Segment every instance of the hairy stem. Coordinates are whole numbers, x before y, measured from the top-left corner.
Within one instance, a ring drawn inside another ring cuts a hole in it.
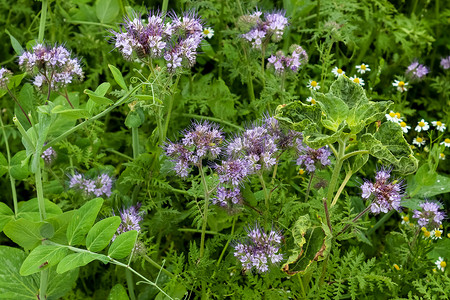
[[[143,257],[146,261],[150,263],[151,265],[159,270],[160,270],[166,274],[171,277],[174,277],[175,275],[169,271],[164,268],[164,267],[160,265],[148,256],[144,254]]]
[[[333,171],[330,183],[328,188],[327,199],[327,203],[331,204],[331,199],[333,198],[333,194],[337,184],[342,166],[343,163],[342,158],[344,156],[345,148],[345,142],[341,140],[337,141],[339,142],[338,154],[336,157],[336,164]]]
[[[356,223],[357,220],[361,217],[367,212],[370,210],[370,203],[366,208],[355,217],[351,222],[352,223],[348,223],[336,236],[337,237],[341,234],[345,232],[351,225]]]
[[[201,162],[199,165],[199,169],[204,190],[205,203],[204,206],[203,220],[201,236],[200,251],[200,258],[202,258],[204,254],[205,237],[207,224],[208,209],[209,203],[209,195],[208,188],[205,176],[203,166],[202,168]]]
[[[163,133],[163,141],[164,141],[167,135],[168,128],[172,111],[173,107],[174,100],[176,91],[180,77],[179,75],[178,75],[174,84],[172,87],[172,92],[169,98],[169,102],[167,114],[165,121]]]
[[[305,197],[305,203],[308,200],[311,187],[312,182],[315,174],[315,172],[312,172],[309,180],[307,189]]]
[[[46,24],[47,12],[48,0],[42,0],[41,16],[40,21],[38,37],[38,40],[41,44],[44,40],[44,36]]]
[[[232,226],[230,237],[227,241],[226,245],[224,247],[218,260],[216,264],[217,267],[219,267],[221,261],[225,253],[227,248],[228,248],[230,241],[233,236],[235,228],[235,225],[237,217],[233,217],[233,221]]]
[[[332,233],[332,228],[331,221],[330,217],[327,203],[327,199],[325,198],[323,198],[323,202],[325,214],[327,222],[327,226],[328,226],[331,233]]]

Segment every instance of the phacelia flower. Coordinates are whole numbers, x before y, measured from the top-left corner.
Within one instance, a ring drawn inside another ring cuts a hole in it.
[[[203,32],[203,35],[209,39],[211,39],[214,35],[214,30],[212,28],[208,27],[209,28],[204,28],[202,34]]]
[[[365,84],[363,79],[356,76],[351,77],[349,79],[355,83],[359,84],[360,86],[364,86]]]
[[[323,167],[331,164],[329,157],[332,153],[324,147],[318,149],[314,149],[310,147],[303,143],[300,137],[297,141],[297,148],[299,155],[297,161],[297,165],[304,166],[306,170],[310,173],[314,172],[316,169],[316,167]]]
[[[138,212],[141,205],[139,202],[138,204],[134,206],[130,206],[129,208],[120,210],[119,211],[122,221],[120,225],[117,230],[118,235],[119,234],[133,230],[140,232],[141,228],[140,223],[143,219],[142,214]]]
[[[219,176],[219,181],[223,184],[227,183],[232,185],[236,187],[240,185],[245,178],[251,173],[251,164],[248,160],[237,158],[239,159],[235,159],[224,161],[222,161],[222,164],[216,166],[216,170]]]
[[[267,234],[260,226],[257,225],[253,228],[247,228],[247,237],[243,241],[236,243],[234,256],[241,262],[243,267],[246,271],[255,270],[261,273],[269,271],[269,266],[281,262],[282,258],[282,254],[279,254],[282,236],[279,232],[272,230]]]
[[[362,198],[367,199],[371,198],[373,195],[373,200],[371,204],[370,209],[373,214],[377,214],[381,212],[387,213],[393,209],[400,211],[400,203],[403,196],[403,192],[402,181],[399,182],[396,180],[389,182],[390,174],[391,170],[389,169],[383,168],[376,173],[376,179],[375,183],[367,181],[361,186],[362,192]]]
[[[230,207],[237,204],[241,204],[242,200],[243,200],[239,187],[228,188],[221,186],[217,188],[216,196],[211,199],[212,203],[216,205],[218,205],[225,208]]]
[[[436,260],[435,264],[439,270],[443,272],[445,271],[446,263],[444,260],[444,258],[440,257],[439,257],[437,261]]]
[[[305,100],[311,103],[312,105],[316,104],[316,100],[311,97],[309,97]]]
[[[43,158],[45,163],[48,165],[49,165],[53,162],[57,155],[56,151],[51,147],[49,147],[42,153],[41,158]]]
[[[0,88],[6,89],[12,75],[12,72],[5,68],[1,68],[0,71]]]
[[[362,63],[361,65],[357,65],[356,68],[358,73],[359,72],[361,74],[365,74],[363,73],[368,72],[372,70],[369,67],[369,65]]]
[[[300,67],[306,63],[308,59],[308,56],[303,48],[297,45],[293,45],[291,48],[293,52],[291,56],[285,56],[282,51],[278,51],[276,54],[269,57],[267,67],[269,68],[273,66],[276,73],[281,74],[288,70],[293,71],[294,73],[298,71]]]
[[[395,87],[397,87],[397,90],[401,92],[403,92],[407,91],[406,85],[407,87],[408,83],[406,82],[397,80],[393,80],[395,81],[391,84]]]
[[[413,144],[418,146],[419,147],[420,147],[426,144],[426,142],[424,138],[420,137],[417,137],[413,139]]]
[[[223,134],[217,125],[205,121],[201,123],[194,122],[190,128],[184,131],[184,136],[180,142],[176,143],[168,141],[165,146],[166,155],[172,158],[172,160],[175,164],[174,171],[181,177],[187,177],[191,166],[201,164],[203,159],[214,159],[218,157],[221,152],[221,145],[224,138]]]
[[[332,73],[336,76],[334,77],[338,77],[344,75],[345,75],[345,71],[344,71],[340,68],[338,68],[337,66],[333,68],[332,71]]]
[[[441,59],[440,64],[444,70],[446,70],[450,68],[450,56],[449,56],[445,58],[443,58]]]
[[[407,124],[403,121],[402,121],[398,124],[400,125],[402,130],[404,133],[408,133],[409,129],[411,129],[411,126],[407,126]]]
[[[440,210],[439,211],[440,207],[438,203],[429,201],[425,201],[419,205],[421,208],[421,210],[414,210],[413,214],[413,218],[418,220],[419,226],[430,228],[437,228],[441,225],[443,220],[444,220],[445,216],[444,212]]]
[[[388,121],[390,121],[396,123],[400,123],[402,121],[401,118],[401,114],[397,112],[395,112],[391,110],[390,113],[385,115]]]
[[[408,67],[406,73],[407,74],[413,78],[418,80],[422,79],[429,73],[429,69],[425,66],[421,64],[420,64],[416,61],[409,66]]]
[[[307,83],[307,87],[311,89],[316,90],[320,89],[320,87],[319,83],[313,80],[309,80],[308,85]]]
[[[423,118],[422,120],[417,123],[419,124],[415,127],[415,131],[419,132],[423,131],[427,131],[429,129],[429,125],[428,122],[426,122]]]
[[[66,87],[69,84],[76,80],[82,80],[84,76],[79,59],[72,57],[70,52],[62,45],[52,47],[42,44],[38,44],[33,47],[31,51],[25,51],[19,58],[19,66],[28,73],[34,75],[34,84],[37,88],[42,89],[44,84],[48,86],[52,89],[58,89]]]
[[[108,174],[102,174],[98,175],[95,179],[91,179],[85,178],[85,176],[81,174],[76,174],[70,177],[69,187],[82,192],[89,196],[94,196],[99,197],[103,196],[110,197],[112,192],[111,192],[113,180]]]
[[[446,124],[445,124],[440,121],[433,121],[431,122],[433,126],[435,126],[438,131],[443,132],[444,132],[446,128]]]
[[[440,145],[445,145],[445,147],[450,147],[450,138],[446,138],[443,142],[440,143]]]
[[[251,29],[246,33],[241,36],[246,40],[251,43],[252,47],[257,49],[261,49],[261,45],[263,44],[271,38],[275,42],[280,41],[285,29],[288,24],[288,20],[285,16],[285,11],[277,11],[270,13],[264,13],[264,20],[261,19],[262,13],[259,11],[257,11],[251,15],[247,16],[243,16],[243,19],[246,20],[253,25]]]

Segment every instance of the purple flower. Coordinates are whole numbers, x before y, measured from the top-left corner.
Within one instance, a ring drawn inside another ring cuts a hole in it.
[[[265,18],[263,21],[261,18],[262,13],[259,11],[257,11],[251,15],[244,17],[248,22],[253,25],[251,29],[246,33],[240,36],[251,43],[252,47],[257,49],[261,49],[261,45],[269,38],[272,38],[274,42],[280,41],[288,22],[284,11],[278,11],[270,13],[266,13],[264,16]]]
[[[282,254],[278,254],[281,244],[282,236],[279,232],[272,230],[267,234],[257,223],[254,228],[247,228],[247,238],[241,242],[236,243],[234,256],[241,262],[245,270],[250,270],[254,269],[261,273],[269,271],[269,265],[279,263],[283,259]]]
[[[119,234],[133,230],[135,230],[139,232],[141,230],[140,223],[143,219],[140,213],[139,214],[139,209],[141,206],[140,202],[135,206],[131,206],[128,208],[121,211],[119,211],[122,222],[118,229],[117,230],[118,234]]]
[[[314,149],[304,144],[301,138],[296,139],[297,144],[297,148],[299,156],[297,160],[297,165],[304,166],[309,173],[315,172],[317,166],[323,167],[331,164],[329,157],[332,153],[324,147],[318,149]]]
[[[404,195],[403,190],[402,181],[398,182],[397,180],[390,182],[388,181],[391,175],[391,169],[383,168],[378,171],[375,177],[376,181],[373,183],[367,181],[361,186],[362,192],[362,198],[368,199],[372,196],[374,198],[370,208],[372,213],[377,214],[381,212],[386,213],[393,209],[400,210],[401,199]]]
[[[216,170],[219,176],[219,181],[223,184],[227,183],[232,185],[235,187],[241,184],[242,181],[250,174],[251,170],[251,164],[248,160],[238,158],[238,159],[223,161],[221,165],[216,165]]]
[[[241,204],[243,199],[242,200],[242,196],[238,187],[233,187],[233,189],[228,189],[222,186],[217,188],[217,190],[216,197],[212,198],[211,200],[213,204],[218,205],[222,207],[227,208],[237,204]]]
[[[429,73],[429,69],[425,66],[421,64],[420,64],[416,61],[414,61],[407,69],[406,74],[410,75],[413,79],[421,80],[422,79]]]
[[[276,56],[272,55],[268,60],[267,68],[274,66],[275,72],[279,74],[283,74],[287,69],[295,73],[298,71],[299,67],[307,62],[308,58],[306,53],[301,46],[293,45],[293,52],[291,56],[285,56],[282,51],[277,51]]]
[[[174,168],[177,174],[181,177],[187,177],[191,166],[201,164],[203,159],[216,159],[221,152],[221,145],[224,138],[223,134],[217,125],[205,121],[201,123],[193,123],[191,127],[184,131],[184,136],[180,142],[176,143],[168,141],[165,146],[166,155],[172,158],[172,160],[175,164]]]
[[[445,217],[445,213],[443,211],[439,210],[440,206],[437,202],[426,201],[418,205],[421,207],[421,211],[419,210],[414,210],[413,214],[413,218],[418,219],[418,224],[423,227],[427,227],[432,229],[437,228],[441,225]]]
[[[46,164],[49,165],[53,162],[57,155],[57,154],[53,148],[51,147],[49,147],[42,153],[41,158],[43,158]]]
[[[111,191],[112,189],[113,179],[107,174],[102,174],[98,175],[95,179],[91,179],[85,178],[85,176],[81,174],[76,174],[70,177],[69,187],[82,192],[89,196],[94,196],[99,197],[103,196],[110,197],[112,193]]]
[[[441,59],[440,64],[444,70],[446,70],[450,68],[450,56],[449,56],[445,58],[443,58]]]
[[[71,57],[71,53],[62,45],[52,47],[42,44],[38,44],[32,48],[32,51],[25,51],[19,58],[19,65],[27,72],[35,76],[33,84],[38,88],[42,88],[45,83],[53,89],[57,89],[64,88],[75,80],[82,80],[84,76],[79,59]]]
[[[5,68],[1,68],[0,71],[0,88],[6,89],[9,82],[11,75],[12,77],[12,72]]]

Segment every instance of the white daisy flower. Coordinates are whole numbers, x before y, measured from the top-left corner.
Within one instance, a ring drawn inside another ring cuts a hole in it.
[[[355,76],[348,78],[351,80],[355,83],[359,84],[360,86],[364,86],[364,84],[365,84],[363,79]]]
[[[400,120],[399,126],[400,125],[402,129],[402,130],[404,133],[408,133],[409,129],[411,129],[411,126],[407,126],[407,124],[403,121]]]
[[[344,72],[341,68],[338,68],[337,66],[333,68],[332,71],[332,72],[335,76],[336,77],[337,77],[341,76],[345,74],[345,70]]]
[[[401,92],[407,91],[406,86],[409,84],[406,82],[397,80],[393,80],[395,81],[391,84],[395,87],[397,87],[397,90]]]
[[[402,218],[401,224],[409,224],[409,216],[407,215],[403,215]]]
[[[211,39],[212,38],[214,34],[214,30],[211,28],[205,28],[203,31],[203,35],[209,39]]]
[[[446,138],[443,142],[440,143],[440,145],[445,145],[445,147],[450,147],[450,138]]]
[[[435,264],[440,271],[444,272],[446,265],[446,261],[445,263],[444,259],[445,258],[439,257],[437,261],[436,260]]]
[[[358,66],[358,65],[356,66],[357,72],[361,73],[359,74],[365,74],[363,73],[368,72],[372,70],[369,68],[369,65],[362,63],[364,64],[362,64]]]
[[[415,131],[419,132],[423,131],[427,131],[429,129],[429,125],[428,122],[426,122],[423,118],[422,120],[417,123],[419,124],[415,127]]]
[[[320,87],[317,81],[312,80],[311,79],[307,85],[308,88],[316,90],[320,89]]]
[[[432,234],[431,238],[435,240],[440,239],[442,239],[442,233],[444,232],[439,229],[437,227],[436,230],[435,228],[433,232],[432,230]]]
[[[440,153],[439,158],[441,160],[445,160],[446,159],[446,155],[444,153]]]
[[[390,113],[385,115],[388,121],[395,122],[393,123],[398,123],[402,121],[401,118],[401,114],[399,113],[397,113],[391,110]]]
[[[424,145],[425,145],[426,142],[425,141],[422,137],[416,137],[415,139],[414,137],[413,144],[414,144],[418,146],[419,147],[420,147]]]
[[[440,121],[432,121],[432,125],[435,126],[438,131],[444,132],[446,128],[446,125]]]
[[[314,98],[310,97],[309,97],[305,100],[311,103],[312,105],[316,104],[316,100]]]

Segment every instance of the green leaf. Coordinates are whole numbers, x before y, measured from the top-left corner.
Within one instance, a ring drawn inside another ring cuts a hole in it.
[[[22,250],[15,248],[4,246],[0,246],[0,265],[2,266],[0,269],[0,298],[5,299],[24,300],[28,299],[36,300],[36,296],[39,292],[39,276],[35,275],[25,276],[21,276],[19,272],[21,266],[26,256]]]
[[[408,143],[404,138],[400,125],[393,122],[384,122],[374,134],[368,133],[361,136],[361,143],[363,143],[365,149],[369,149],[369,154],[379,159],[385,163],[393,166],[395,171],[404,174],[409,174],[415,172],[418,164],[417,160],[413,155],[413,153]]]
[[[23,150],[18,152],[11,158],[10,167],[10,174],[14,179],[19,180],[23,180],[28,177],[31,173],[30,173],[28,164],[29,162],[27,155],[25,150]]]
[[[310,132],[320,132],[321,108],[317,105],[309,105],[305,104],[300,101],[296,101],[283,105],[278,106],[276,110],[276,118],[281,122],[288,126],[292,129],[301,132],[306,130]]]
[[[107,82],[103,82],[105,83],[100,84],[95,91],[95,94],[100,96],[104,96],[108,91],[111,86],[111,84]]]
[[[318,133],[311,133],[306,130],[304,132],[304,142],[309,146],[315,149],[317,149],[329,144],[333,144],[334,143],[339,139],[343,138],[349,131],[349,129],[345,121],[343,121],[339,126],[336,131],[330,135],[326,134]]]
[[[429,198],[437,195],[442,194],[450,193],[450,177],[441,175],[438,174],[435,178],[433,175],[434,181],[429,185],[423,185],[419,182],[416,181],[417,174],[415,175],[409,175],[407,182],[408,182],[406,191],[408,195],[423,198]]]
[[[56,105],[51,111],[52,113],[59,114],[68,119],[76,119],[89,118],[90,116],[89,112],[85,109],[68,109],[67,107],[60,105]]]
[[[23,218],[34,221],[40,221],[39,207],[37,198],[34,198],[27,201],[22,201],[18,203],[18,209],[17,218]],[[46,217],[49,218],[62,214],[62,211],[60,207],[47,199],[44,199],[44,205],[46,212]]]
[[[4,175],[4,174],[8,172],[9,168],[8,162],[3,154],[4,153],[0,153],[0,177]]]
[[[143,112],[142,108],[139,107],[129,112],[125,120],[125,125],[129,128],[137,128],[141,126],[144,122],[145,120],[145,116]]]
[[[27,250],[33,249],[40,244],[43,239],[40,233],[40,229],[43,223],[44,222],[35,222],[25,219],[21,218],[19,219],[11,221],[4,226],[3,230],[6,236],[7,236],[15,243]]]
[[[73,216],[75,212],[75,210],[71,210],[51,218],[48,218],[46,221],[52,224],[54,229],[54,234],[52,238],[50,238],[50,240],[56,243],[63,244],[67,244],[67,233],[66,235],[68,225]]]
[[[117,284],[112,287],[108,297],[108,300],[129,300],[129,298],[125,288],[121,284]]]
[[[117,237],[116,238],[110,247],[108,252],[108,256],[115,259],[121,259],[126,257],[130,254],[134,247],[136,240],[138,232],[136,230],[132,230],[121,234]]]
[[[68,292],[72,290],[78,278],[79,269],[75,269],[68,272],[61,274],[56,273],[56,267],[51,267],[49,270],[48,278],[50,278],[47,289],[47,300],[56,300],[61,298],[65,296]]]
[[[11,44],[13,48],[17,55],[22,55],[22,54],[24,51],[21,45],[13,35],[6,29],[5,28],[5,32],[9,35],[11,42]]]
[[[111,100],[103,96],[98,95],[94,92],[88,89],[86,89],[85,88],[84,93],[88,95],[90,99],[99,105],[110,105],[115,103]]]
[[[21,88],[19,93],[17,97],[20,104],[23,109],[27,114],[33,112],[35,100],[35,89],[31,83],[25,83]],[[17,103],[15,103],[14,112],[20,122],[27,131],[31,126],[28,120],[22,111]],[[34,115],[36,114],[31,114]]]
[[[97,0],[96,3],[96,14],[98,18],[101,23],[109,23],[113,21],[118,15],[120,11],[119,1],[117,0]]]
[[[9,222],[14,219],[14,213],[5,203],[1,202],[0,203],[0,232],[2,232],[5,225]]]
[[[57,264],[67,255],[68,249],[64,247],[53,245],[41,245],[32,250],[23,263],[20,269],[20,275],[25,276],[33,274]]]
[[[110,243],[112,238],[116,232],[121,222],[121,218],[117,216],[113,216],[115,217],[110,217],[102,220],[95,224],[89,232],[86,238],[86,246],[88,250],[94,252],[98,252],[102,250]]]
[[[108,263],[109,259],[107,256],[100,254],[85,252],[77,253],[68,255],[62,259],[59,263],[57,267],[57,274],[61,274],[79,267],[84,266],[91,262],[95,260],[99,260],[104,263]]]
[[[98,213],[100,210],[103,203],[103,198],[96,198],[86,203],[75,212],[68,226],[67,231],[67,236],[68,244],[73,246],[81,244],[85,236],[88,232],[94,223]]]
[[[116,82],[123,90],[128,91],[128,88],[126,84],[122,74],[119,69],[112,65],[108,64],[108,66],[111,71]]]

